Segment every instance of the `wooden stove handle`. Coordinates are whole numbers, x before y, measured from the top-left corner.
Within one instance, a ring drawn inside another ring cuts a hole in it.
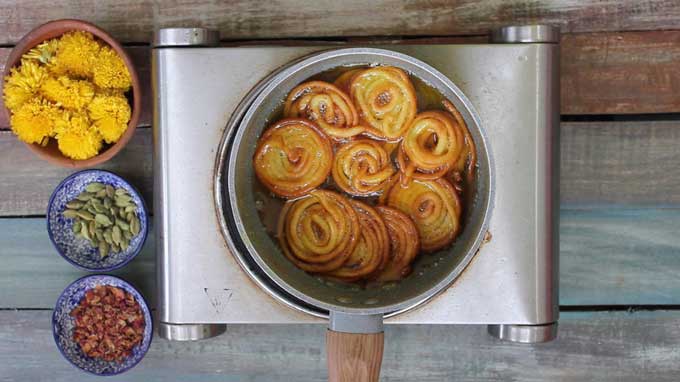
[[[384,333],[350,333],[334,331],[329,329],[326,335],[327,356],[328,364],[329,382],[377,382],[379,378],[383,355],[384,341]]]

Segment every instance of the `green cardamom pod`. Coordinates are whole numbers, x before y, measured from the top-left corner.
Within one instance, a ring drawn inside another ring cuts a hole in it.
[[[103,200],[103,205],[106,209],[110,209],[112,206],[112,199],[108,197],[105,197]]]
[[[83,192],[76,197],[77,200],[85,202],[91,199],[93,196],[92,194],[85,192]]]
[[[105,227],[108,227],[112,225],[113,223],[109,217],[104,214],[100,214],[102,213],[95,215],[94,219],[95,219],[96,222]]]
[[[127,240],[123,240],[122,242],[121,240],[120,246],[121,250],[126,251],[129,245],[129,241]]]
[[[106,185],[105,190],[106,190],[106,194],[108,197],[109,198],[113,198],[115,194],[115,189],[110,185]]]
[[[93,240],[95,237],[95,229],[96,229],[94,220],[90,220],[88,224],[88,230],[90,234],[90,236]]]
[[[104,189],[99,190],[101,191],[96,192],[95,196],[98,198],[102,198],[106,196],[107,194],[106,195],[106,190]]]
[[[108,244],[112,244],[113,243],[112,238],[112,233],[111,229],[108,229],[103,232],[104,241],[105,240]]]
[[[113,242],[119,245],[121,241],[122,235],[121,229],[117,226],[113,226],[112,233],[112,238]]]
[[[116,188],[114,194],[117,195],[126,195],[127,193],[127,191],[123,188]]]
[[[73,232],[77,235],[80,232],[81,228],[81,224],[80,220],[76,220],[73,224],[72,228]]]
[[[116,253],[120,252],[120,246],[114,242],[115,243],[110,244],[111,250],[111,252]]]
[[[99,246],[99,250],[100,258],[102,258],[102,259],[108,256],[109,252],[109,245],[108,243],[104,241],[100,241]]]
[[[134,215],[132,219],[130,222],[130,230],[132,234],[136,236],[137,235],[139,234],[141,227],[141,225],[139,219],[135,216]]]
[[[83,211],[81,210],[76,212],[77,216],[78,216],[85,220],[89,221],[94,219],[94,215],[86,211]]]
[[[124,231],[123,234],[124,238],[129,241],[134,237],[132,233],[129,231]]]
[[[115,222],[116,225],[123,231],[128,231],[130,230],[130,226],[124,220],[120,219],[116,219]]]
[[[97,182],[95,182],[88,184],[85,189],[87,190],[86,191],[91,193],[95,193],[105,188],[105,185],[101,183]]]
[[[83,201],[75,200],[73,200],[65,204],[68,209],[74,209],[76,210],[82,208],[85,203],[81,202]]]
[[[90,240],[91,240],[91,236],[90,238],[88,227],[87,224],[82,224],[81,230],[81,234],[85,239]]]
[[[76,218],[78,215],[79,211],[78,211],[71,209],[67,209],[61,214],[66,218]]]

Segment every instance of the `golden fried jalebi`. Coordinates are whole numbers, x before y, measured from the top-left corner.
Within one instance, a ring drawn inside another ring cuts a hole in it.
[[[406,132],[397,155],[397,160],[401,172],[405,175],[404,180],[408,181],[411,177],[418,179],[435,179],[441,177],[453,168],[463,154],[467,153],[467,147],[465,141],[464,128],[448,113],[441,111],[427,111],[418,114],[413,122]]]
[[[461,204],[459,198],[452,185],[446,180],[441,178],[434,180],[423,180],[413,179],[406,183],[396,181],[385,195],[384,199],[387,205],[396,208],[410,216],[417,227],[421,243],[421,249],[426,252],[433,252],[450,244],[458,234],[460,227]]]
[[[301,119],[284,119],[271,126],[263,133],[258,142],[253,161],[255,172],[259,180],[274,193],[285,198],[294,198],[305,194],[323,183],[329,175],[333,159],[332,147],[328,138],[314,123]]]
[[[323,190],[314,190],[307,196],[286,203],[280,215],[277,236],[286,257],[300,268],[308,272],[319,273],[329,272],[337,269],[346,263],[357,247],[360,237],[360,221],[357,213],[348,199],[334,192]]]
[[[350,86],[350,94],[365,124],[371,129],[366,132],[377,137],[389,140],[396,140],[400,139],[415,117],[417,110],[417,103],[415,89],[408,76],[403,70],[393,67],[376,67],[364,70],[353,77]]]
[[[452,114],[464,136],[464,148],[456,163],[453,165],[453,170],[459,173],[463,172],[465,169],[467,176],[469,184],[474,180],[474,168],[475,170],[477,156],[475,143],[471,136],[466,124],[463,118],[459,112],[451,102],[445,99],[442,102],[446,110]]]
[[[353,69],[347,71],[343,73],[338,77],[336,79],[333,83],[337,87],[348,94],[350,93],[350,88],[351,82],[356,75],[366,68],[357,68]]]
[[[327,134],[332,138],[340,140],[355,136],[364,132],[365,128],[358,125],[359,119],[358,114],[348,95],[331,83],[320,81],[309,81],[301,84],[291,91],[286,100],[284,107],[284,113],[285,117],[305,118],[314,122]]]
[[[333,271],[327,273],[326,275],[346,281],[354,281],[363,278],[382,270],[388,261],[390,248],[389,235],[384,222],[376,210],[366,204],[355,200],[350,201],[359,218],[360,232],[360,237],[356,247],[345,263],[339,268]]]
[[[375,207],[383,220],[387,228],[390,240],[390,252],[389,259],[385,267],[377,277],[377,281],[394,281],[401,280],[411,272],[411,264],[418,254],[420,247],[420,242],[417,229],[410,217],[398,210],[390,207],[382,206]]]
[[[366,196],[381,192],[388,183],[395,171],[389,155],[380,142],[366,139],[361,139],[343,144],[336,153],[332,170],[332,176],[338,187],[350,194],[357,196]]]

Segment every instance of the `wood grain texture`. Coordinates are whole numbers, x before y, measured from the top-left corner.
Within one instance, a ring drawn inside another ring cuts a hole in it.
[[[56,167],[37,157],[8,131],[0,131],[0,151],[3,155],[3,159],[0,163],[0,211],[3,216],[45,215],[49,197],[56,186],[67,176],[76,171],[69,169]],[[152,144],[151,129],[139,129],[128,144],[118,155],[108,162],[97,168],[112,171],[122,176],[138,188],[145,198],[148,208],[152,206],[151,190],[153,185],[152,172]]]
[[[629,203],[651,205],[680,203],[680,136],[680,121],[665,122],[612,122],[562,123],[561,198],[564,206],[587,206]],[[0,131],[0,150],[4,155],[0,165],[0,216],[44,215],[48,198],[56,185],[72,171],[55,167],[36,157],[8,131]],[[152,186],[152,156],[151,129],[139,129],[127,147],[118,156],[101,167],[120,174],[140,188],[150,206]]]
[[[667,113],[680,111],[680,73],[677,69],[680,64],[680,31],[655,31],[651,32],[593,33],[566,35],[562,38],[561,54],[562,114],[619,114],[642,113]],[[151,123],[152,109],[150,74],[150,49],[146,47],[129,47],[128,51],[136,65],[143,87],[143,110],[140,120],[140,125],[147,126]],[[482,43],[478,37],[464,39],[456,38],[435,38],[402,40],[403,43]],[[11,48],[0,48],[0,72],[3,68]],[[0,112],[0,129],[7,129],[8,123],[5,114]],[[360,39],[354,43],[369,44],[372,39]],[[279,41],[281,45],[287,42]]]
[[[625,203],[654,205],[680,203],[680,124],[680,120],[667,122],[619,122],[561,123],[561,176],[560,191],[563,205],[583,205]]]
[[[680,210],[676,209],[620,209],[562,210],[560,224],[560,305],[647,305],[680,304],[680,279],[676,276],[680,266],[680,242],[677,238],[677,229],[680,225]],[[0,308],[25,308],[38,309],[51,308],[64,287],[85,273],[74,268],[59,257],[48,238],[43,218],[9,219],[0,219],[0,255],[3,265],[0,269]],[[128,266],[118,273],[139,287],[146,296],[155,301],[154,250],[152,230],[141,254]]]
[[[328,378],[329,382],[378,382],[380,376],[384,347],[384,333],[345,333],[327,330],[326,335],[327,362],[328,368]]]
[[[615,381],[619,382],[656,381],[677,381],[680,366],[680,313],[657,311],[630,313],[562,313],[558,339],[550,343],[535,345],[521,345],[502,342],[487,335],[485,326],[387,326],[385,333],[385,350],[381,380],[393,382],[492,381]],[[327,379],[323,341],[325,328],[321,325],[230,325],[226,334],[206,341],[182,343],[155,338],[147,355],[139,365],[123,375],[106,379],[113,381],[200,381],[255,382],[276,381],[321,382]],[[53,382],[96,381],[102,379],[87,375],[68,364],[56,350],[50,328],[51,311],[0,311],[0,381],[49,381]]]
[[[138,126],[148,126],[151,124],[153,107],[152,98],[152,93],[150,77],[151,73],[150,62],[150,49],[147,47],[128,47],[126,49],[132,60],[138,73],[141,85],[142,97],[142,108]],[[9,129],[9,123],[4,108],[4,101],[0,96],[0,130]],[[11,48],[0,48],[0,74],[4,71],[7,59],[11,51]],[[4,83],[4,80],[0,85],[0,89]]]
[[[45,218],[29,218],[27,219],[0,219],[0,258],[3,264],[12,264],[0,268],[0,308],[15,308],[52,309],[60,293],[71,282],[90,273],[77,269],[64,260],[57,252],[48,237]],[[141,253],[131,262],[120,270],[112,273],[120,276],[137,287],[153,306],[155,302],[155,248],[153,231],[150,231]]]
[[[414,36],[486,34],[489,29],[511,24],[544,23],[559,25],[564,32],[583,32],[674,29],[680,27],[680,4],[674,0],[565,0],[543,1],[517,0],[508,1],[490,0],[426,0],[330,1],[326,0],[314,2],[313,6],[301,0],[258,1],[240,0],[225,2],[201,0],[132,1],[96,0],[23,1],[1,0],[0,5],[0,44],[13,44],[31,29],[47,21],[62,18],[78,18],[93,22],[124,42],[149,42],[155,28],[173,26],[202,26],[218,28],[223,39],[393,35]]]
[[[560,305],[635,305],[680,304],[680,279],[677,274],[680,267],[680,242],[676,231],[680,224],[680,209],[631,209],[561,210],[560,225]]]
[[[615,114],[680,112],[680,73],[677,69],[680,65],[680,31],[657,31],[653,32],[599,33],[564,35],[561,42],[561,114]]]

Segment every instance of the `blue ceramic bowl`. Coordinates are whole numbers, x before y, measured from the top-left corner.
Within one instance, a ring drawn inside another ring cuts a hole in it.
[[[49,200],[47,215],[47,228],[50,239],[61,256],[70,263],[82,269],[90,271],[108,272],[122,267],[133,259],[141,250],[148,234],[148,217],[144,202],[138,191],[121,177],[108,171],[98,170],[85,170],[73,174],[66,178],[57,186]],[[66,204],[75,198],[92,182],[97,182],[111,185],[116,188],[125,188],[138,207],[137,212],[141,228],[139,234],[132,239],[127,249],[116,253],[111,253],[101,260],[97,247],[93,247],[86,239],[76,237],[72,230],[74,219],[66,218],[62,215]]]
[[[153,326],[152,319],[148,305],[139,292],[127,282],[117,277],[105,275],[90,275],[76,280],[65,289],[58,299],[53,313],[52,324],[54,339],[58,348],[63,356],[73,365],[85,371],[96,375],[107,376],[119,374],[130,369],[140,362],[148,350],[152,340]],[[78,344],[73,340],[73,333],[75,326],[75,321],[70,315],[71,311],[79,304],[87,291],[99,285],[108,285],[118,287],[133,295],[140,307],[145,319],[145,327],[142,342],[133,349],[131,355],[121,363],[92,358],[85,355]]]

